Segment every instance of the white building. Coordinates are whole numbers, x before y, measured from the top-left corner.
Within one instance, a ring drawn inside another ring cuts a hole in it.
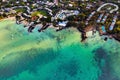
[[[58,0],[54,0],[54,2],[57,6],[58,4]]]

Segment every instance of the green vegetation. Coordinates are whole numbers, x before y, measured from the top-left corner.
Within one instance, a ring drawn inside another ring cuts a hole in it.
[[[23,8],[18,8],[20,9],[15,9],[15,10],[17,13],[21,12],[25,12],[27,10]]]
[[[114,30],[114,32],[120,32],[120,21],[117,21],[116,26],[117,26]]]
[[[32,13],[31,16],[36,16],[40,15],[47,16],[47,15],[46,11],[36,11]]]

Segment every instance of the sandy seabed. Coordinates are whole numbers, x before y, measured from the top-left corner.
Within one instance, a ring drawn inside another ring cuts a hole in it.
[[[1,21],[0,24],[0,80],[27,80],[25,79],[32,80],[120,80],[120,76],[119,78],[120,72],[120,43],[116,41],[113,39],[108,39],[108,41],[104,41],[104,38],[100,37],[98,33],[97,34],[93,36],[89,36],[89,38],[83,43],[79,42],[81,41],[80,35],[82,35],[75,29],[68,29],[57,32],[54,29],[50,28],[43,32],[39,33],[38,33],[36,28],[33,32],[34,33],[29,33],[27,32],[27,28],[24,28],[23,25],[18,25],[12,20],[13,21],[6,19],[8,20]]]

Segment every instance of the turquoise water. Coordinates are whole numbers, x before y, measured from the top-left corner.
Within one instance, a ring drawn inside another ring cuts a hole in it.
[[[100,37],[97,33],[95,36],[89,37],[84,43],[80,42],[81,38],[80,37],[80,33],[75,29],[69,29],[58,32],[57,32],[53,29],[50,28],[43,32],[39,33],[35,29],[32,34],[27,32],[27,28],[23,28],[23,26],[21,25],[17,25],[12,21],[3,21],[1,22],[0,23],[0,80],[120,80],[120,62],[119,64],[120,58],[120,43],[116,41],[113,39],[109,39],[105,42],[102,37]]]

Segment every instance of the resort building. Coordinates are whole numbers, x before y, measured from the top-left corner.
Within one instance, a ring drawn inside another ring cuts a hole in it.
[[[106,20],[109,14],[108,13],[106,14],[105,15],[101,22],[104,23],[105,23]]]
[[[113,30],[117,20],[117,15],[115,15],[111,24],[109,28],[110,31]]]
[[[97,20],[97,23],[99,23],[104,15],[104,13],[100,14],[100,15]]]
[[[67,17],[74,15],[78,15],[79,13],[79,11],[77,10],[62,10],[60,11],[56,14],[55,19],[59,19],[63,20]]]

